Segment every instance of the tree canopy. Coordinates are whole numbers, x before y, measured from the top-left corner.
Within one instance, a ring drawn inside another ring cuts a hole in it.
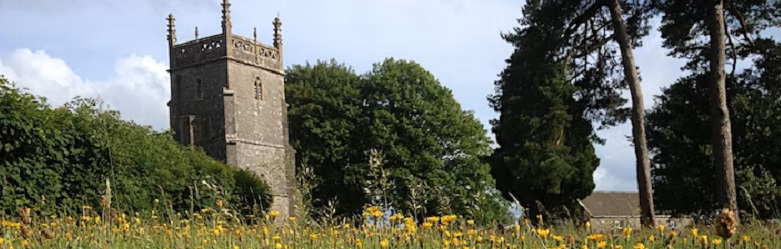
[[[701,159],[709,159],[715,166],[691,169],[705,174],[716,173],[711,179],[715,182],[715,189],[703,189],[701,196],[716,195],[717,199],[695,197],[701,205],[683,209],[704,211],[705,206],[716,201],[723,207],[736,210],[742,197],[747,191],[738,184],[741,177],[749,177],[740,169],[747,166],[739,154],[742,132],[755,133],[754,127],[744,131],[741,123],[753,110],[735,107],[749,93],[764,93],[756,87],[755,80],[748,79],[749,75],[738,72],[738,62],[757,56],[772,60],[773,40],[762,37],[762,31],[781,24],[781,4],[776,1],[710,1],[702,3],[698,1],[651,1],[654,8],[662,13],[661,35],[664,40],[663,47],[670,49],[669,55],[687,59],[687,64],[682,68],[692,73],[666,91],[663,98],[671,101],[662,103],[654,110],[656,117],[674,113],[663,108],[676,108],[680,113],[701,114],[690,106],[679,106],[680,101],[694,105],[704,98],[711,112],[706,116],[713,124],[697,126],[711,130],[710,139],[712,146],[699,148],[707,155]],[[671,185],[683,186],[690,178],[686,176],[674,176],[664,172],[674,172],[676,167],[667,165],[675,152],[658,149],[653,161],[667,161],[653,166],[658,174],[655,185],[665,188]],[[665,131],[667,137],[677,136],[687,138],[696,133],[688,133],[690,128],[685,128],[657,119],[661,127],[652,127],[658,131]],[[701,116],[681,117],[689,124],[699,124]],[[661,148],[670,145],[657,134],[657,148]],[[708,89],[708,95],[696,97],[700,89],[689,89],[695,86]],[[755,62],[755,68],[761,70],[778,70]],[[675,202],[660,201],[660,205],[671,207]],[[765,173],[757,169],[754,175],[762,177]],[[680,212],[680,206],[667,211]],[[710,80],[709,84],[702,85],[702,80]],[[693,139],[685,142],[699,144]],[[739,205],[745,209],[749,206]]]
[[[483,223],[506,220],[508,210],[505,202],[491,191],[494,183],[489,173],[489,167],[482,159],[490,153],[490,141],[481,124],[470,111],[464,111],[453,97],[450,90],[442,86],[436,78],[418,64],[411,61],[389,58],[373,65],[371,71],[357,76],[351,68],[333,61],[327,62],[319,61],[314,65],[294,65],[287,70],[286,83],[286,97],[290,104],[291,141],[299,155],[299,171],[306,172],[307,166],[314,172],[313,185],[311,192],[312,205],[319,210],[334,205],[336,215],[359,215],[362,205],[369,203],[393,208],[397,211],[421,217],[428,215],[461,214]],[[381,153],[381,158],[373,156],[373,150]]]
[[[710,142],[710,125],[707,111],[707,77],[702,74],[695,74],[681,79],[663,91],[657,100],[657,105],[648,113],[649,145],[652,150],[654,169],[654,187],[660,209],[675,214],[707,213],[717,207],[716,191],[710,183],[715,181]],[[781,47],[778,42],[767,39],[757,39],[753,66],[734,76],[727,79],[727,99],[732,116],[736,183],[738,204],[745,213],[759,218],[777,217],[781,192],[777,188],[781,173],[777,166],[781,161],[775,139],[781,132],[777,125],[781,120],[781,89],[778,84],[781,67]]]
[[[519,20],[521,27],[502,37],[516,48],[496,82],[496,93],[489,97],[490,104],[501,116],[492,123],[499,147],[494,152],[491,160],[492,174],[496,179],[497,187],[507,199],[517,198],[534,215],[542,212],[541,207],[552,209],[563,206],[575,211],[576,200],[589,196],[595,187],[592,175],[599,163],[594,151],[593,142],[604,142],[596,134],[592,122],[598,122],[605,126],[611,126],[626,119],[627,109],[620,107],[627,101],[618,94],[625,86],[614,79],[617,63],[611,59],[612,48],[598,45],[612,38],[598,36],[601,32],[592,33],[586,26],[598,24],[580,20],[579,13],[585,3],[569,1],[528,1],[523,10],[523,17]]]

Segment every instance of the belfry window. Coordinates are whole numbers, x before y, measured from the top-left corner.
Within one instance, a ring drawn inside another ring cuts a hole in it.
[[[260,83],[260,79],[259,77],[255,79],[254,86],[254,95],[255,99],[260,100],[262,100],[263,96],[263,89],[261,81]]]
[[[201,79],[197,79],[195,85],[194,94],[195,92],[195,98],[196,100],[200,100],[203,99],[204,94],[203,89],[203,84]]]

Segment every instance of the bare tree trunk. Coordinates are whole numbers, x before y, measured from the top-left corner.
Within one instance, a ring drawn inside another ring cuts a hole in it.
[[[643,97],[639,76],[635,66],[632,48],[621,13],[621,8],[618,0],[608,0],[607,5],[610,10],[612,20],[612,24],[615,31],[615,40],[619,43],[621,52],[625,78],[629,85],[632,101],[632,108],[631,117],[634,148],[636,160],[636,170],[637,180],[641,210],[641,222],[643,226],[649,227],[653,227],[655,223],[653,198],[650,171],[650,162],[646,143],[645,120]]]
[[[714,161],[717,181],[717,196],[723,208],[727,208],[735,212],[737,219],[737,211],[736,191],[734,179],[731,126],[728,107],[727,106],[725,80],[726,82],[725,61],[725,29],[723,11],[723,1],[709,1],[707,21],[706,21],[710,35],[710,52],[709,56],[710,82],[709,86],[712,127],[712,142]]]

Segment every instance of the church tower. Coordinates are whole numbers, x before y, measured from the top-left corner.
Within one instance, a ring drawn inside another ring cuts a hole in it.
[[[272,210],[279,211],[282,216],[292,215],[294,184],[294,152],[289,143],[282,57],[281,23],[277,17],[273,22],[273,47],[257,42],[257,31],[251,39],[232,34],[229,0],[222,0],[222,33],[205,37],[198,37],[198,31],[196,26],[194,40],[177,43],[173,14],[168,16],[168,38],[171,84],[171,98],[168,104],[170,111],[170,124],[175,134],[175,139],[182,144],[200,147],[210,156],[227,164],[253,171],[271,186],[273,197]]]

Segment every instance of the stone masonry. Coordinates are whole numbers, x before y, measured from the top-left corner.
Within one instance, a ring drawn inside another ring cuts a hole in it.
[[[231,34],[230,3],[226,0],[222,1],[222,34],[199,38],[196,27],[195,39],[177,44],[173,14],[168,16],[168,39],[171,77],[170,124],[175,134],[175,139],[182,144],[200,147],[210,156],[227,164],[254,171],[272,188],[273,199],[271,210],[279,211],[282,216],[293,215],[294,177],[294,151],[289,143],[287,117],[287,108],[284,91],[284,71],[282,61],[281,23],[277,17],[274,21],[274,42],[273,47],[256,42],[256,31],[251,39]]]

